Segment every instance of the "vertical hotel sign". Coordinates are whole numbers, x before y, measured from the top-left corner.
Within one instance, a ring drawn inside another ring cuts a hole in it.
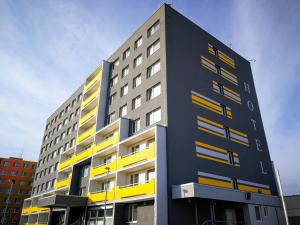
[[[251,113],[255,111],[253,110],[257,110],[253,102],[250,98],[251,97],[252,97],[253,90],[250,88],[250,84],[246,82],[244,82],[244,90],[246,94],[245,96],[248,96],[248,99],[246,99],[247,103],[247,107],[248,109]],[[262,146],[260,137],[255,137],[256,149],[258,151],[263,151],[263,146]],[[256,134],[258,129],[257,121],[253,118],[251,118],[250,121],[251,121],[252,129],[253,129]],[[263,166],[263,162],[261,161],[259,161],[259,164],[261,171],[262,174],[267,174],[267,172],[264,168]]]

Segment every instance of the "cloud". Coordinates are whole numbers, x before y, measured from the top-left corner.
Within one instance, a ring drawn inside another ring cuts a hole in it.
[[[296,100],[299,96],[298,91],[299,78],[298,72],[300,64],[300,47],[298,43],[299,32],[295,28],[300,26],[300,20],[298,13],[300,9],[300,5],[295,2],[289,1],[289,5],[284,1],[240,1],[236,0],[233,5],[232,18],[234,50],[242,54],[245,58],[252,59],[256,59],[256,63],[252,63],[252,68],[262,115],[272,159],[280,170],[284,191],[289,194],[298,192],[300,189],[300,185],[298,177],[300,170],[298,163],[300,160],[300,156],[298,147],[300,143],[300,118],[299,114],[295,114],[293,119],[291,112],[300,109],[299,104]]]

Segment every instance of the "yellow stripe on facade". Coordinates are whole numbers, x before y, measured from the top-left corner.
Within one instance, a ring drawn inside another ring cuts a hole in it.
[[[223,160],[211,157],[204,155],[198,153],[197,155],[196,153],[196,156],[202,158],[217,162],[225,164],[229,164],[228,161]]]
[[[235,142],[246,146],[249,147],[249,144],[245,143],[233,138],[230,138],[230,140]]]
[[[269,189],[265,189],[251,186],[242,184],[238,184],[238,190],[250,192],[260,193],[259,190],[260,189],[262,194],[271,195],[271,191]]]
[[[237,100],[227,95],[225,95],[223,96],[239,104],[240,104],[242,103]]]
[[[227,74],[231,76],[232,77],[236,78],[237,80],[237,76],[232,73],[221,67],[221,71],[222,71]]]
[[[236,129],[229,128],[230,132],[232,132],[246,138],[248,137],[248,135],[239,131],[235,130]]]
[[[199,130],[207,132],[215,135],[220,137],[225,138],[224,136],[220,134],[210,130],[206,129],[207,128],[198,127]]]
[[[200,116],[197,116],[197,120],[198,119],[202,121],[213,125],[220,128],[224,128],[224,126],[218,123],[212,121]]]
[[[214,186],[230,189],[232,189],[232,183],[230,182],[222,181],[214,179],[209,178],[199,177],[198,179],[198,183],[200,184]]]
[[[215,110],[205,105],[201,104],[196,101],[192,101],[192,103],[193,103],[200,106],[210,110],[216,113],[220,114],[220,111]]]
[[[231,80],[223,75],[222,74],[222,78],[235,85],[238,86],[238,83]]]
[[[215,65],[215,63],[207,58],[203,56],[201,56],[202,59],[208,62],[213,65]]]
[[[201,103],[208,106],[213,109],[218,110],[220,113],[221,107],[204,99],[194,95],[192,95],[192,99],[199,102],[200,103]]]
[[[214,150],[222,153],[226,153],[227,155],[227,150],[220,148],[210,145],[197,141],[195,141],[195,144],[201,147],[202,147]]]
[[[216,74],[217,74],[217,71],[212,69],[213,68],[211,68],[204,64],[202,64],[202,66]]]
[[[240,97],[240,93],[239,95],[238,93],[233,91],[233,90],[230,89],[225,86],[223,86],[224,90],[225,90],[233,94],[233,95],[237,95],[235,96]]]

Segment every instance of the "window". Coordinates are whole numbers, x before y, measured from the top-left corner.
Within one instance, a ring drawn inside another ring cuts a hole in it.
[[[68,105],[65,110],[65,112],[67,112],[71,109],[70,105]]]
[[[75,116],[79,115],[80,109],[81,108],[77,108],[75,112]]]
[[[135,185],[139,183],[139,174],[137,173],[133,174],[131,174],[130,177],[130,183],[131,185]]]
[[[110,87],[112,87],[117,84],[118,80],[118,75],[115,75],[115,76],[111,78],[110,83]]]
[[[140,37],[136,40],[134,45],[135,47],[135,49],[141,46],[143,41],[142,38],[142,36]]]
[[[2,170],[1,173],[1,175],[7,175],[7,171],[6,170]]]
[[[234,159],[233,152],[229,151],[227,152],[228,156],[228,161],[230,165],[234,165]]]
[[[68,122],[68,118],[67,118],[65,119],[64,119],[63,123],[64,127]]]
[[[23,177],[28,175],[27,174],[27,173],[23,171],[22,170],[22,175]]]
[[[104,181],[106,182],[102,182],[101,185],[100,190],[103,191],[110,190],[110,182],[108,181]]]
[[[77,123],[78,122],[74,123],[73,128],[73,132],[77,130]]]
[[[139,66],[142,62],[142,55],[138,55],[140,56],[137,56],[134,60],[133,66],[135,67]]]
[[[61,111],[59,115],[60,118],[64,115],[64,111]]]
[[[149,126],[158,122],[161,120],[161,109],[159,108],[157,109],[156,109],[148,113],[147,112],[146,119],[146,126]]]
[[[155,22],[156,23],[152,25],[148,30],[148,37],[152,36],[153,34],[159,30],[160,26],[160,21],[158,20],[159,21]]]
[[[57,130],[60,130],[62,128],[62,124],[61,122],[58,126]]]
[[[72,106],[74,106],[76,104],[76,100],[75,98],[72,102]]]
[[[134,205],[129,205],[128,208],[128,222],[133,223],[131,222],[135,222],[136,224],[137,220],[137,204],[132,204]]]
[[[109,98],[108,100],[108,104],[111,105],[114,103],[116,97],[116,93],[113,93]]]
[[[125,105],[120,108],[119,117],[123,117],[127,115],[127,105]]]
[[[129,66],[127,65],[126,67],[122,69],[122,78],[127,76],[129,73]]]
[[[103,163],[106,165],[112,162],[112,156],[108,156],[104,158]]]
[[[11,174],[11,176],[16,176],[17,175],[17,171],[12,171]]]
[[[264,207],[264,216],[267,217],[268,215],[268,208],[266,207]]]
[[[127,59],[130,55],[130,48],[126,49],[123,53],[123,60]]]
[[[11,164],[7,161],[4,161],[4,166],[9,166]]]
[[[141,74],[137,75],[137,76],[133,78],[133,88],[134,88],[138,87],[141,83]]]
[[[155,178],[155,170],[153,169],[151,169],[147,171],[146,178],[146,182],[148,182],[152,179]]]
[[[120,96],[122,97],[126,95],[127,95],[128,91],[128,84],[124,85],[122,88],[121,86]]]
[[[89,165],[84,166],[82,168],[81,175],[82,179],[83,177],[87,177],[89,174],[89,169],[90,169]]]
[[[70,116],[70,122],[73,118],[74,120],[74,113],[71,113]]]
[[[227,139],[230,139],[230,132],[228,127],[224,126],[224,128],[225,134],[224,134]]]
[[[133,121],[132,121],[131,125],[132,123],[131,127],[132,133],[135,133],[139,131],[140,129],[140,119],[137,119]]]
[[[116,68],[119,64],[119,58],[118,58],[113,62],[112,69]]]
[[[161,84],[159,83],[154,86],[150,88],[146,91],[146,99],[147,101],[152,99],[160,95],[161,93]]]
[[[227,109],[225,105],[221,104],[220,105],[222,114],[225,116],[227,116]]]
[[[157,61],[149,67],[147,69],[147,78],[151,77],[155,74],[160,71],[160,62],[159,60]]]
[[[233,189],[238,190],[238,184],[237,179],[233,178],[232,181]]]
[[[15,162],[14,161],[13,166],[18,168],[19,166],[20,168],[20,164],[17,162]]]
[[[132,100],[132,109],[136,109],[141,106],[141,96],[138,96]]]
[[[112,123],[115,119],[115,112],[114,112],[110,114],[109,114],[106,119],[106,123],[108,124]]]
[[[160,41],[158,38],[158,40],[154,42],[151,46],[148,47],[147,51],[147,55],[150,56],[158,50],[160,49]]]
[[[259,206],[254,206],[255,211],[256,221],[261,221],[262,220],[261,215],[261,211]]]
[[[71,131],[71,127],[70,126],[67,130],[67,135],[70,135]]]
[[[23,168],[29,168],[29,164],[27,163],[26,162],[23,166]]]
[[[86,187],[81,187],[79,191],[79,195],[82,196],[86,196]]]
[[[218,83],[217,86],[219,90],[219,93],[222,95],[224,95],[224,88],[222,84]]]
[[[80,101],[82,98],[82,94],[79,94],[78,97],[77,101]]]
[[[63,132],[60,137],[61,141],[62,140],[66,137],[66,132]]]
[[[72,140],[71,138],[70,147],[73,147],[75,144],[75,138],[73,138]]]

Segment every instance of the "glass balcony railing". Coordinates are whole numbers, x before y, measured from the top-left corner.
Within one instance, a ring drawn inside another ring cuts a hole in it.
[[[56,189],[58,189],[68,186],[70,186],[71,180],[71,178],[66,178],[62,180],[58,180],[56,183]]]
[[[115,191],[114,187],[113,189],[110,189],[107,193],[107,199],[106,197],[106,193],[105,191],[93,192],[89,192],[88,195],[88,203],[96,202],[100,202],[105,201],[105,197],[107,200],[107,201],[111,201],[114,200]]]
[[[58,170],[61,170],[74,164],[74,156],[71,157],[71,158],[61,162],[59,162],[58,166]]]
[[[107,164],[103,164],[95,167],[92,167],[91,170],[90,176],[93,177],[94,177],[107,173],[108,170],[106,168],[108,167],[110,172],[116,171],[116,160],[113,160],[113,161]]]
[[[93,148],[94,145],[91,145],[90,147],[83,151],[77,154],[76,154],[75,158],[75,162],[81,161],[81,160],[90,157],[88,156],[92,156]]]
[[[116,199],[120,199],[130,197],[146,195],[151,195],[155,194],[155,180],[154,178],[149,181],[149,182],[142,184],[134,184],[123,186],[117,186],[116,189]]]
[[[84,93],[86,93],[94,84],[100,80],[100,74],[97,74],[94,78],[87,82],[86,83],[84,87]]]
[[[81,110],[82,109],[84,108],[96,98],[98,97],[100,93],[99,89],[96,89],[98,90],[94,92],[94,93],[84,100],[81,106]]]
[[[98,107],[96,107],[88,113],[82,117],[80,118],[79,122],[79,126],[80,126],[90,119],[95,116],[98,111]]]
[[[142,151],[123,156],[118,157],[118,169],[123,168],[139,162],[144,161],[151,159],[153,159],[155,156],[155,144],[150,144],[149,148],[146,149]]]
[[[81,143],[83,141],[94,134],[96,130],[96,125],[93,125],[91,128],[82,133],[83,134],[78,135],[77,140],[77,144]]]
[[[96,145],[95,146],[93,152],[95,153],[100,151],[117,143],[118,143],[119,139],[119,134],[116,132],[113,136],[107,139]]]

